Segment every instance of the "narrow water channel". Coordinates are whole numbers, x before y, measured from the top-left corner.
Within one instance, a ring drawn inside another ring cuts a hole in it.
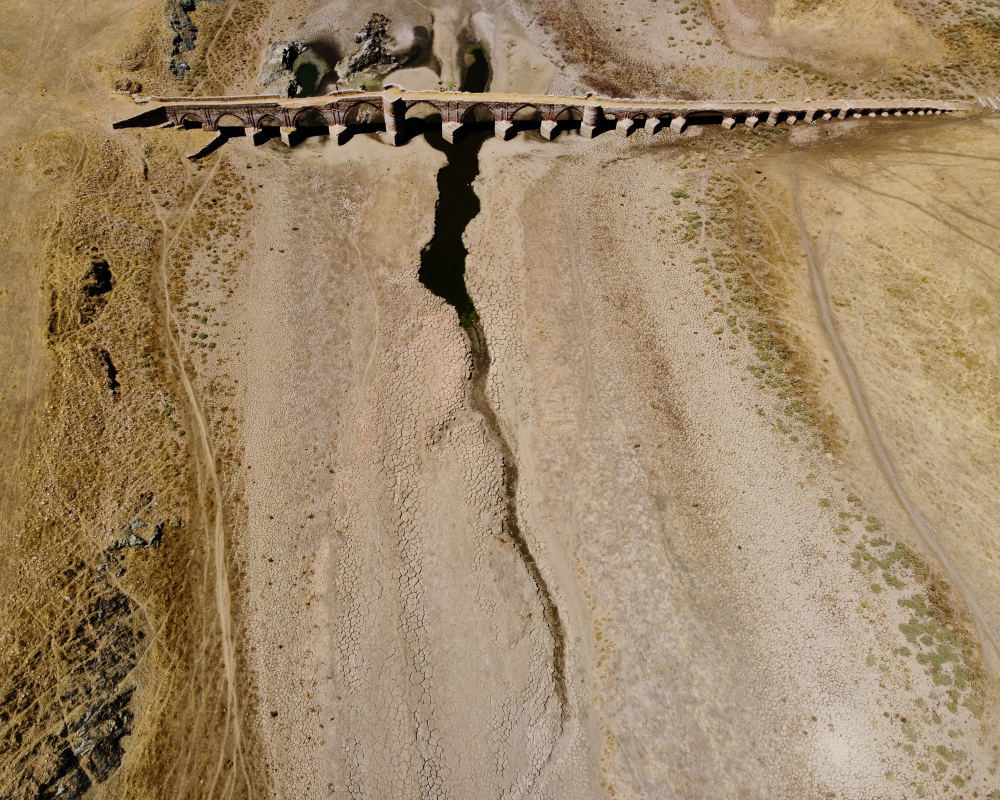
[[[472,186],[479,172],[479,153],[483,143],[494,134],[491,125],[485,130],[473,130],[452,144],[446,142],[438,130],[427,130],[424,134],[429,144],[446,155],[448,161],[439,171],[437,178],[438,190],[433,237],[421,252],[420,281],[431,291],[454,307],[461,325],[467,334],[473,359],[473,371],[470,384],[470,403],[482,415],[489,435],[500,451],[503,463],[505,508],[504,533],[509,536],[537,590],[546,623],[553,642],[553,680],[563,722],[568,714],[566,689],[564,632],[558,609],[518,522],[517,505],[518,468],[495,411],[489,402],[486,392],[491,360],[486,334],[465,283],[467,249],[462,239],[467,225],[481,210],[479,199]],[[466,50],[470,58],[461,87],[462,91],[481,92],[488,90],[491,74],[485,50],[475,43]]]
[[[488,130],[470,132],[451,145],[445,141],[439,130],[429,129],[424,132],[425,140],[435,149],[445,153],[448,162],[438,171],[438,198],[436,206],[434,235],[422,251],[419,277],[424,286],[456,308],[461,325],[468,329],[479,320],[474,305],[466,289],[464,276],[467,251],[463,242],[463,235],[468,223],[480,212],[480,202],[472,187],[479,171],[478,157],[481,146],[493,133]],[[473,61],[467,69],[461,87],[461,91],[482,92],[489,87],[490,71],[486,53],[481,46],[474,45],[468,49]]]

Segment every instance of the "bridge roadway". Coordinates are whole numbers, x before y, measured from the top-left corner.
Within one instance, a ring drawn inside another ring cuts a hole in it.
[[[413,125],[410,120],[440,116],[443,136],[449,141],[469,130],[492,126],[496,136],[507,140],[519,130],[537,127],[545,138],[551,139],[562,129],[577,128],[585,138],[612,128],[623,137],[640,127],[652,134],[664,127],[681,134],[688,125],[719,124],[728,129],[740,124],[750,127],[848,118],[922,116],[1000,109],[1000,98],[975,102],[920,99],[855,99],[812,101],[685,101],[563,96],[432,91],[410,91],[389,84],[381,93],[352,90],[327,95],[297,98],[270,96],[188,97],[140,97],[136,102],[152,108],[114,124],[114,128],[162,126],[197,127],[214,131],[241,128],[256,145],[276,132],[290,146],[309,132],[325,127],[338,143],[344,143],[352,134],[383,131],[394,145],[403,143]]]

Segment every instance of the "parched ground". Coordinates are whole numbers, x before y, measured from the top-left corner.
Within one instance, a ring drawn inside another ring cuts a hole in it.
[[[535,35],[550,40],[566,60],[557,83],[593,87],[611,96],[779,97],[784,96],[971,96],[992,91],[998,80],[996,69],[1000,35],[1000,13],[995,6],[973,0],[954,2],[853,2],[841,0],[793,0],[771,3],[754,0],[712,0],[703,3],[684,0],[620,0],[614,4],[585,0],[526,0],[522,17]]]
[[[470,357],[453,311],[414,280],[414,266],[433,223],[434,174],[442,156],[417,141],[409,158],[387,162],[388,145],[361,142],[350,152],[307,146],[291,160],[275,146],[252,159],[254,180],[266,181],[276,205],[291,209],[295,196],[324,194],[328,202],[311,204],[293,219],[263,211],[251,239],[253,256],[232,299],[240,335],[220,349],[240,362],[243,458],[247,526],[237,550],[246,567],[250,657],[261,691],[257,711],[277,796],[465,796],[522,790],[534,780],[554,739],[559,718],[549,671],[551,644],[515,551],[498,537],[502,506],[500,461],[465,397]],[[407,221],[387,232],[383,221],[392,215]],[[375,178],[379,192],[358,191]]]
[[[234,140],[198,163],[183,158],[209,139],[203,132],[109,130],[131,105],[114,86],[156,93],[255,92],[259,53],[270,41],[298,35],[345,53],[371,10],[432,31],[434,51],[414,79],[454,83],[462,68],[461,41],[482,40],[491,55],[494,88],[688,96],[995,95],[996,8],[988,3],[913,4],[691,2],[666,0],[378,6],[248,0],[200,4],[189,15],[199,32],[183,84],[167,72],[173,34],[161,3],[38,9],[10,0],[0,41],[0,95],[24,112],[0,120],[2,528],[1,793],[4,797],[403,797],[872,798],[997,796],[995,524],[997,441],[997,120],[891,120],[739,131],[486,142],[475,187],[483,208],[467,229],[467,282],[491,356],[481,399],[471,346],[452,309],[419,284],[420,248],[431,237],[441,155],[419,139],[398,150],[364,136],[340,148],[316,138],[292,150]]]
[[[856,469],[872,457],[848,465],[806,408],[809,384],[832,358],[823,340],[801,341],[799,358],[779,359],[790,341],[784,325],[815,331],[817,316],[807,293],[793,287],[803,268],[793,257],[780,264],[789,274],[765,293],[769,270],[778,269],[762,238],[732,251],[742,203],[757,203],[744,181],[764,182],[764,160],[742,154],[728,136],[702,136],[686,141],[565,143],[554,164],[543,146],[496,147],[477,185],[488,213],[471,230],[470,284],[495,350],[493,393],[518,447],[524,528],[537,536],[566,614],[569,639],[589,633],[591,644],[570,653],[584,681],[576,696],[594,742],[601,742],[601,780],[619,796],[898,797],[968,789],[985,796],[993,787],[992,685],[982,671],[973,628],[956,613],[910,547],[920,547],[892,492]],[[858,158],[869,132],[856,131],[836,150],[843,159]],[[765,188],[780,210],[789,200]],[[825,384],[836,399],[836,373]],[[948,414],[940,404],[924,414]]]

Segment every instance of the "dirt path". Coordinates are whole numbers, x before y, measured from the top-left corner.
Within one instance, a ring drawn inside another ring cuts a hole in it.
[[[184,355],[176,335],[178,324],[170,299],[168,265],[170,251],[182,233],[203,194],[210,185],[221,163],[221,159],[216,161],[200,186],[171,227],[163,213],[156,212],[162,228],[162,235],[158,274],[164,311],[164,329],[169,342],[171,356],[184,391],[189,416],[195,423],[198,446],[191,450],[197,464],[202,497],[206,484],[211,494],[202,510],[206,520],[214,569],[213,580],[225,682],[226,708],[225,725],[215,770],[211,780],[208,796],[214,796],[222,774],[230,742],[234,759],[246,783],[250,783],[242,745],[242,725],[237,680],[231,603],[232,597],[229,582],[223,495],[216,464],[216,456],[204,414],[187,368]],[[231,791],[232,781],[228,780],[224,785]],[[150,206],[155,209],[156,205],[149,195]]]
[[[813,290],[821,322],[844,379],[850,390],[854,405],[880,469],[926,548],[932,552],[957,590],[963,598],[981,634],[989,641],[988,656],[994,669],[1000,664],[1000,638],[962,576],[947,553],[940,544],[934,530],[901,483],[867,403],[864,392],[851,359],[837,331],[824,281],[822,262],[806,225],[798,183],[798,176],[792,163],[788,165],[788,175],[793,205],[791,213],[759,192],[747,183],[742,184],[759,199],[765,200],[796,227],[806,256]]]
[[[233,12],[237,4],[237,0],[231,0],[227,9],[226,13],[215,32],[205,51],[204,58],[206,67],[205,76],[200,79],[193,90],[192,94],[196,94],[204,82],[205,78],[212,74],[211,65],[211,55],[218,38],[225,29],[231,20]]]

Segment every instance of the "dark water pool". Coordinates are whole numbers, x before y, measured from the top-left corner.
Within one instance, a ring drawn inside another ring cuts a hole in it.
[[[296,96],[301,97],[309,96],[314,93],[318,85],[320,76],[318,66],[312,62],[303,62],[295,71],[296,78],[299,85],[299,89]]]
[[[454,307],[463,326],[469,328],[477,324],[478,316],[464,281],[467,251],[462,239],[466,226],[480,212],[480,202],[472,187],[479,170],[478,154],[483,142],[492,135],[492,131],[475,131],[461,138],[453,144],[446,142],[438,130],[428,130],[423,134],[431,146],[447,155],[448,162],[439,170],[437,181],[439,194],[436,205],[434,235],[421,253],[420,281],[431,291]],[[467,66],[461,87],[463,91],[482,92],[488,88],[490,80],[489,62],[482,46],[474,44],[467,49]]]

